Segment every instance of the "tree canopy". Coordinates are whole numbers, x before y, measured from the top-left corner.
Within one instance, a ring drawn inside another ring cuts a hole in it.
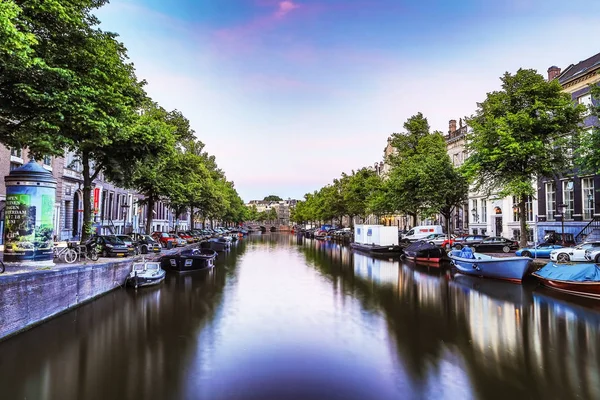
[[[280,197],[275,195],[270,195],[265,197],[264,197],[263,201],[281,201],[284,200]]]
[[[562,92],[562,88],[556,80],[548,81],[534,70],[528,69],[519,69],[516,74],[505,73],[502,78],[502,90],[489,93],[484,101],[478,104],[477,112],[467,121],[473,130],[467,136],[467,149],[470,154],[464,166],[464,171],[475,189],[487,194],[494,192],[500,196],[515,196],[518,200],[519,212],[521,224],[521,232],[526,232],[526,201],[528,197],[536,194],[535,187],[532,183],[540,176],[552,176],[555,172],[573,169],[573,146],[579,135],[582,118],[583,107],[573,103],[569,94]],[[526,245],[526,234],[521,235],[522,245]]]

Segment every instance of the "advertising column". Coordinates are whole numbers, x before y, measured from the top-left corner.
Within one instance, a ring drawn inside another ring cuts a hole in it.
[[[53,260],[53,233],[55,193],[57,183],[51,173],[40,166],[33,160],[27,164],[10,172],[9,176],[5,176],[6,196],[4,240],[5,245],[4,256],[4,262],[41,261]]]

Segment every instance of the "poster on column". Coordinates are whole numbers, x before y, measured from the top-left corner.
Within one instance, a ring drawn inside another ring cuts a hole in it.
[[[53,225],[55,192],[54,188],[28,186],[9,186],[7,189],[5,215],[5,230],[4,234],[5,244],[4,257],[6,261],[16,261],[28,259],[33,260],[50,260],[53,256]]]

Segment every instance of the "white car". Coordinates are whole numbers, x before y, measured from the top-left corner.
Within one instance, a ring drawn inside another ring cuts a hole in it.
[[[574,247],[566,247],[554,250],[550,254],[550,258],[552,261],[556,261],[560,263],[565,262],[591,262],[600,263],[600,242],[587,242]]]
[[[442,233],[435,233],[429,235],[421,240],[425,241],[433,245],[440,246],[441,246],[443,242],[447,239],[447,235]],[[454,235],[451,235],[451,238],[454,238]]]

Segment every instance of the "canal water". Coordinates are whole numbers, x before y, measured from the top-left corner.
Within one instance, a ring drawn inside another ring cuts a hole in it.
[[[15,337],[0,343],[0,399],[441,399],[600,399],[600,304],[558,295],[538,287],[532,282],[523,286],[456,275],[444,270],[356,254],[340,244],[305,239],[286,234],[257,234],[238,242],[231,251],[220,256],[215,269],[182,275],[169,275],[161,287],[136,290],[120,289]]]

